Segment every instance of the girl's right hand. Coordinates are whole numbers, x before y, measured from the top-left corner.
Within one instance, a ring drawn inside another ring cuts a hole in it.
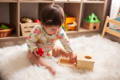
[[[35,56],[39,56],[37,52],[38,52],[38,48],[34,49],[33,53]]]

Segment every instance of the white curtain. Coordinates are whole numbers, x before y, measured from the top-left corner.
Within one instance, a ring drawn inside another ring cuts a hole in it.
[[[112,0],[111,8],[110,15],[111,18],[116,18],[119,10],[120,8],[120,0]]]

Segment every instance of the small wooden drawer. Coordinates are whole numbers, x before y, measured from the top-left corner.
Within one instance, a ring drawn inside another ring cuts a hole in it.
[[[20,24],[21,28],[22,36],[26,37],[27,36],[28,36],[31,31],[34,27],[36,25],[40,25],[37,23],[22,23]]]

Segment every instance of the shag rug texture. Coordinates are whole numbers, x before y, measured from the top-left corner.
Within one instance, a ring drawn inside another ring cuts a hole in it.
[[[35,65],[32,65],[27,58],[27,54],[28,48],[26,44],[14,46],[2,48],[0,48],[0,75],[3,80],[120,80],[120,44],[116,42],[114,42],[105,38],[100,37],[100,35],[93,35],[95,36],[88,37],[82,36],[75,38],[70,39],[71,46],[75,52],[75,53],[79,54],[83,54],[92,55],[95,61],[94,68],[95,69],[91,72],[82,72],[75,69],[69,68],[71,67],[64,66],[57,64],[57,59],[53,58],[54,57],[45,59],[55,69],[57,73],[55,76],[51,75],[51,74],[47,69],[43,67],[39,67]],[[57,42],[57,45],[61,45],[60,42]]]

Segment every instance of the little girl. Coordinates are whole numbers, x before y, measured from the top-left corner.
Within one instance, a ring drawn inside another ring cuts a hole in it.
[[[64,31],[60,26],[63,24],[64,20],[64,12],[62,8],[58,5],[53,4],[48,6],[44,7],[41,13],[41,23],[40,25],[36,25],[30,34],[29,38],[27,40],[27,44],[29,48],[29,50],[28,57],[30,61],[34,64],[38,65],[39,66],[45,66],[54,76],[56,72],[47,62],[45,62],[43,58],[45,58],[45,57],[50,55],[50,51],[52,51],[52,55],[56,57],[62,55],[60,56],[65,56],[70,58],[71,62],[75,62],[76,58],[76,56],[73,52],[69,45],[68,39]],[[59,38],[60,40],[63,45],[65,49],[59,48],[60,47],[55,47],[55,41],[58,40]],[[41,56],[37,55],[38,48],[42,48],[44,50],[44,54]]]

